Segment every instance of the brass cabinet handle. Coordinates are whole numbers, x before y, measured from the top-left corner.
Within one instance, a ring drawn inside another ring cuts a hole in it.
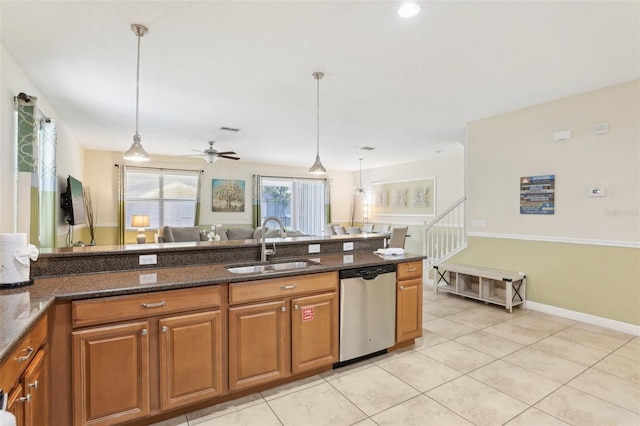
[[[23,350],[27,352],[27,355],[16,358],[17,362],[20,363],[21,363],[29,359],[30,357],[34,352],[34,348],[30,346],[29,346]]]
[[[295,289],[297,286],[297,284],[293,284],[291,285],[283,285],[280,287],[282,290]]]
[[[162,326],[161,330],[164,334],[165,333],[168,331],[168,327],[166,326]]]
[[[160,301],[162,302],[152,303],[145,303],[141,304],[141,307],[144,308],[154,308],[161,307],[166,305],[166,302],[164,301]]]

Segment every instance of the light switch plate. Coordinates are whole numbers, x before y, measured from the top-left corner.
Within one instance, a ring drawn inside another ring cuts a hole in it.
[[[343,263],[347,264],[348,263],[353,263],[354,259],[353,255],[344,255],[343,258]]]
[[[139,283],[142,284],[153,284],[157,283],[157,275],[156,273],[152,273],[150,274],[141,274],[139,277]]]
[[[151,255],[140,255],[139,258],[139,265],[153,265],[157,264],[157,256],[158,255],[155,254]]]
[[[320,253],[320,244],[310,244],[308,247],[308,253]]]
[[[346,242],[344,243],[343,244],[343,251],[352,251],[354,249],[354,245],[353,242]]]

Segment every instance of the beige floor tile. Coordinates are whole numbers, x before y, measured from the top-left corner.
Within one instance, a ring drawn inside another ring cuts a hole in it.
[[[419,392],[415,389],[381,368],[375,366],[344,376],[328,382],[345,396],[361,410],[370,416],[382,411],[416,396]]]
[[[415,343],[412,347],[416,350],[436,345],[444,342],[449,340],[448,338],[431,332],[423,328],[422,336],[415,339]]]
[[[595,369],[589,369],[571,381],[567,383],[567,385],[594,396],[634,412],[640,415],[640,384],[623,379]]]
[[[431,332],[450,339],[458,337],[475,331],[475,329],[444,318],[440,318],[435,320],[423,322],[423,328],[424,328]]]
[[[534,404],[560,387],[560,384],[551,380],[510,363],[502,360],[498,360],[473,371],[468,375],[515,398],[530,405]]]
[[[209,420],[235,412],[259,404],[264,403],[264,400],[258,392],[241,398],[214,405],[203,409],[188,413],[187,418],[189,422],[189,426],[198,425]]]
[[[594,366],[593,368],[636,383],[640,384],[640,360],[638,360],[618,355],[618,350],[611,355],[605,358]]]
[[[361,421],[354,424],[352,425],[355,426],[377,426],[377,425],[371,418],[367,417],[367,418]]]
[[[377,364],[383,369],[422,392],[429,390],[455,378],[460,376],[461,373],[438,362],[424,354],[415,351],[411,354],[404,357]]]
[[[433,315],[427,312],[423,311],[422,316],[423,314],[422,320],[425,321],[433,320],[441,317],[434,315]]]
[[[473,309],[454,314],[446,317],[447,320],[451,320],[475,329],[482,329],[496,324],[502,321],[502,320],[489,316],[483,314],[481,310]]]
[[[413,346],[406,346],[386,353],[384,354],[378,355],[370,359],[371,362],[376,365],[409,355],[415,352]]]
[[[261,392],[262,397],[267,401],[276,398],[292,393],[305,389],[309,387],[316,386],[322,383],[327,382],[321,376],[317,375],[309,377],[303,379],[273,388],[266,390]]]
[[[490,425],[501,425],[527,409],[527,405],[493,388],[467,376],[462,376],[426,393],[426,395],[463,417],[477,426]]]
[[[373,416],[372,419],[378,426],[422,426],[427,424],[431,425],[446,426],[473,426],[473,424],[424,395],[420,395]]]
[[[361,361],[341,367],[326,371],[327,372],[320,373],[321,377],[328,381],[334,380],[337,378],[347,375],[352,374],[361,370],[369,368],[374,366],[373,362],[369,359]]]
[[[232,412],[222,416],[207,420],[201,423],[197,423],[200,426],[231,426],[282,426],[282,424],[278,419],[266,402],[262,402],[262,403],[248,407],[238,411]],[[190,421],[189,426],[195,424]]]
[[[577,363],[528,347],[504,357],[504,360],[559,383],[565,383],[575,377],[587,368]]]
[[[462,310],[466,310],[473,309],[483,304],[483,302],[473,299],[465,298],[460,296],[450,295],[446,298],[443,298],[440,303],[450,306],[456,307]]]
[[[554,336],[550,336],[531,345],[531,347],[586,366],[591,366],[606,357],[609,352],[604,350],[582,345],[581,344]]]
[[[624,345],[627,341],[622,339],[611,337],[572,326],[557,333],[555,336],[561,338],[579,343],[583,345],[597,348],[608,351],[613,351]]]
[[[614,352],[615,354],[626,357],[632,359],[640,361],[640,344],[635,342],[635,340],[633,340],[626,344]]]
[[[472,309],[470,311],[482,312],[483,315],[503,321],[507,321],[518,317],[524,315],[528,315],[529,312],[518,307],[513,309],[510,314],[504,307],[493,304],[480,304]]]
[[[545,319],[564,324],[569,325],[573,325],[578,323],[578,321],[550,314],[537,311],[531,311],[531,314]]]
[[[148,425],[150,426],[189,426],[188,423],[186,415],[182,415],[177,417],[159,422]]]
[[[420,350],[420,352],[451,368],[466,374],[470,371],[474,370],[495,360],[495,357],[486,354],[453,341],[449,341],[432,347]]]
[[[548,334],[512,324],[505,323],[501,323],[482,330],[488,333],[525,345],[531,344],[548,336]]]
[[[457,342],[493,356],[496,357],[502,357],[508,354],[523,348],[523,345],[497,336],[483,331],[478,331],[453,339]]]
[[[525,315],[513,319],[506,322],[509,324],[513,324],[533,330],[545,333],[549,335],[557,332],[568,327],[569,325],[553,321],[533,315]]]
[[[566,426],[568,424],[558,419],[535,408],[530,408],[507,423],[505,426]]]
[[[572,425],[579,426],[597,426],[608,425],[635,426],[640,424],[640,416],[632,412],[590,395],[573,388],[566,386],[559,389],[534,406],[543,411]]]
[[[437,317],[442,317],[457,313],[463,311],[463,309],[458,308],[451,306],[446,305],[439,302],[431,302],[423,304],[423,312],[424,312]]]
[[[591,324],[579,322],[574,325],[574,327],[589,331],[625,341],[626,342],[631,341],[634,337],[633,335],[615,330]]]
[[[346,426],[365,419],[367,416],[327,382],[309,388],[268,401],[269,405],[278,418],[285,426],[304,425]]]

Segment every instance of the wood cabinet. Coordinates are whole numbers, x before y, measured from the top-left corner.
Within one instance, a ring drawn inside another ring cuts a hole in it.
[[[338,361],[338,277],[336,272],[230,284],[229,291],[229,389],[233,391],[251,387],[333,364]]]
[[[218,286],[160,292],[72,302],[72,319],[77,328],[72,333],[72,369],[74,425],[112,425],[144,417],[150,414],[202,400],[222,393],[222,339],[221,335],[220,290]],[[151,395],[159,395],[159,402],[154,402]],[[78,325],[92,325],[79,329]]]
[[[49,426],[49,407],[48,359],[46,342],[47,322],[46,317],[38,321],[30,333],[25,336],[0,368],[0,386],[8,395],[7,410],[16,417],[17,426]]]
[[[422,261],[399,263],[397,266],[396,313],[396,343],[414,339],[422,335],[422,316],[423,294],[422,271]]]

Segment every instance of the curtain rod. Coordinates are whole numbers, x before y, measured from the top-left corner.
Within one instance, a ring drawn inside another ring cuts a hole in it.
[[[204,173],[203,169],[198,170],[188,169],[165,168],[161,167],[154,167],[134,166],[129,166],[127,167],[133,168],[144,169],[157,170],[164,171],[162,170],[175,171],[195,171],[199,172]],[[121,167],[122,165],[115,163],[117,164],[114,164],[115,167]]]
[[[270,178],[281,179],[298,180],[302,180],[323,181],[327,181],[330,179],[326,178],[313,178],[303,177],[283,176],[279,176],[263,175],[259,175],[261,178]],[[254,175],[254,176],[258,176],[258,175]]]

